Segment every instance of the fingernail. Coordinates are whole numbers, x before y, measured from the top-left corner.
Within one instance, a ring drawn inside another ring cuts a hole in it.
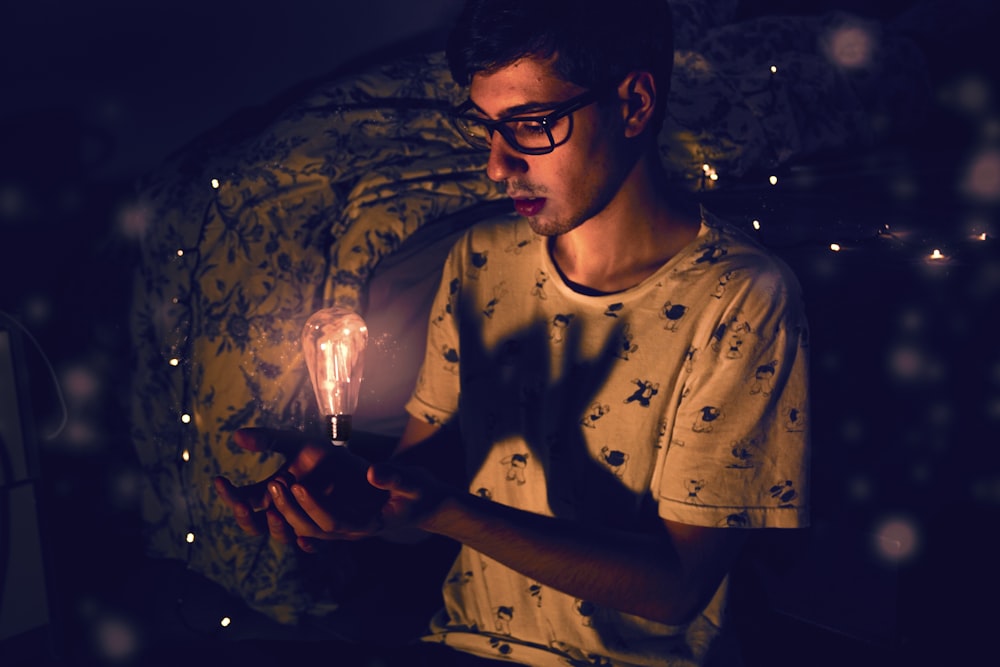
[[[292,491],[296,498],[301,499],[303,498],[305,494],[304,490],[301,486],[297,485],[292,485]]]
[[[269,483],[269,490],[272,496],[276,498],[279,496],[280,491],[276,482]]]

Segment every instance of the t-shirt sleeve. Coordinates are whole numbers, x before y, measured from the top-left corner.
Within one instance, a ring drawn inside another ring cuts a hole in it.
[[[461,272],[463,240],[459,240],[449,254],[444,267],[441,280],[431,308],[427,330],[427,342],[424,357],[413,393],[405,407],[410,415],[431,424],[445,424],[457,413],[460,392],[459,373],[460,346],[456,313],[461,284]]]
[[[707,322],[683,388],[673,424],[669,424],[669,440],[654,481],[662,518],[696,525],[755,528],[776,527],[790,528],[808,525],[808,465],[809,461],[807,328],[798,285],[793,275],[776,269],[757,273],[744,281],[717,321]]]

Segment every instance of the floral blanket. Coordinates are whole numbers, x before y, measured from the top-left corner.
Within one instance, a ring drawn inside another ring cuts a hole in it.
[[[141,266],[135,279],[132,322],[135,352],[133,438],[146,478],[142,506],[150,555],[180,560],[278,622],[292,624],[333,612],[354,570],[349,549],[310,561],[269,539],[244,536],[214,493],[211,479],[221,473],[241,484],[263,478],[280,464],[274,456],[246,454],[229,442],[232,430],[249,425],[311,429],[315,402],[298,345],[302,325],[314,310],[337,302],[366,312],[368,284],[380,264],[408,242],[419,244],[417,232],[463,215],[468,223],[497,210],[483,205],[502,200],[502,191],[484,175],[485,156],[466,146],[449,122],[447,110],[463,101],[465,93],[450,80],[442,53],[428,52],[327,81],[289,103],[275,119],[240,138],[223,128],[185,148],[141,183],[140,196],[150,221],[142,240]],[[659,142],[673,180],[692,191],[725,186],[726,177],[781,164],[831,148],[866,144],[877,137],[882,117],[910,118],[925,94],[921,60],[910,44],[881,27],[842,13],[811,17],[768,17],[732,24],[736,2],[674,2],[679,30],[669,113]],[[873,56],[861,66],[848,66],[830,54],[838,35],[868,36]],[[430,259],[423,270],[433,276],[440,268]],[[397,381],[409,388],[415,377],[402,375]]]

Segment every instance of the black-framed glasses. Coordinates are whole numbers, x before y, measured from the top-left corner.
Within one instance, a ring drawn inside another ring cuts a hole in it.
[[[550,112],[544,115],[523,115],[493,120],[471,113],[472,104],[471,100],[457,108],[453,114],[453,123],[469,144],[478,149],[490,150],[494,132],[498,132],[513,149],[524,154],[533,155],[547,154],[568,141],[572,133],[574,112],[599,100],[601,96],[594,91],[587,91],[555,106]]]

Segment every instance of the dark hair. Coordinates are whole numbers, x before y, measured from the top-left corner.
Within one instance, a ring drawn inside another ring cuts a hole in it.
[[[461,85],[468,85],[475,73],[496,71],[526,56],[545,58],[556,56],[553,67],[560,78],[589,89],[598,89],[619,84],[629,72],[638,70],[649,71],[656,81],[659,100],[657,112],[662,119],[673,63],[673,32],[671,12],[667,0],[468,0],[456,23],[448,42],[447,57],[453,78]]]

